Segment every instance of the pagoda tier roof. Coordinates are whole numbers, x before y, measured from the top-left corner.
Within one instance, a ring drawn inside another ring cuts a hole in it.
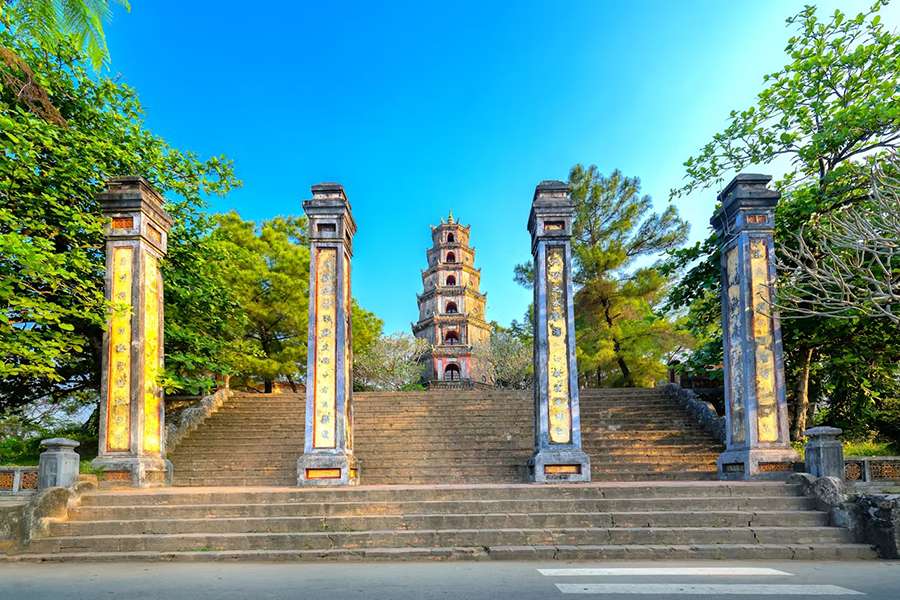
[[[415,323],[411,323],[412,331],[418,332],[423,330],[430,326],[447,323],[454,324],[462,324],[471,325],[483,329],[490,329],[491,325],[481,318],[473,316],[469,313],[451,313],[449,314],[443,314],[433,315],[420,320]]]
[[[487,297],[487,292],[482,292],[471,286],[436,286],[428,289],[420,294],[416,294],[418,303],[439,294],[450,296],[463,295],[486,301]]]
[[[473,267],[465,263],[439,263],[421,271],[423,279],[429,275],[438,271],[439,270],[445,271],[461,269],[469,273],[480,275],[482,269]]]

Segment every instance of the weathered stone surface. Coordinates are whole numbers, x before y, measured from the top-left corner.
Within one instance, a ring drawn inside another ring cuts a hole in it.
[[[676,384],[667,384],[664,388],[667,395],[675,399],[683,409],[691,415],[701,426],[707,432],[722,443],[726,442],[726,418],[718,415],[712,403],[700,399],[692,390],[682,388]]]
[[[51,487],[70,487],[78,480],[80,463],[80,457],[74,449],[80,445],[77,441],[64,438],[54,438],[41,441],[41,446],[47,448],[40,454],[39,463],[39,489],[45,489]]]
[[[306,387],[303,457],[296,462],[296,485],[355,484],[358,480],[353,450],[352,372],[351,327],[351,275],[352,241],[356,228],[349,201],[341,184],[324,183],[312,186],[312,199],[303,202],[303,207],[309,221],[310,261],[308,350],[307,371],[311,378]]]
[[[127,493],[97,493],[84,495],[79,506],[69,505],[68,519],[49,522],[49,530],[33,540],[21,559],[112,560],[270,560],[359,559],[372,560],[451,559],[754,558],[872,558],[871,548],[853,543],[848,530],[824,525],[825,514],[810,509],[799,485],[690,483],[646,485],[501,485],[248,489],[161,489]]]
[[[771,294],[775,277],[774,210],[780,196],[779,192],[767,188],[771,176],[741,173],[736,176],[717,197],[722,206],[710,220],[717,233],[721,257],[722,301],[726,422],[726,449],[718,461],[720,479],[786,479],[798,457],[790,445],[784,377],[780,323]]]
[[[530,234],[534,269],[534,317],[533,321],[534,343],[534,454],[528,464],[530,478],[536,482],[561,481],[582,482],[591,481],[590,459],[582,448],[582,439],[578,373],[576,362],[571,240],[575,209],[568,184],[558,181],[543,181],[535,189],[527,225]]]
[[[805,467],[807,472],[816,477],[832,477],[843,481],[845,468],[842,443],[838,438],[843,431],[838,428],[823,426],[807,429],[804,433],[808,440],[805,446]]]
[[[528,478],[525,466],[533,451],[534,404],[528,392],[484,390],[356,394],[355,413],[356,430],[354,454],[361,464],[361,483],[380,484],[523,482]],[[582,390],[583,448],[590,458],[592,478],[608,480],[699,479],[715,477],[715,460],[723,447],[708,434],[677,403],[658,389]],[[290,485],[296,476],[296,462],[303,450],[304,398],[289,394],[254,395],[236,394],[186,437],[172,453],[177,485]]]

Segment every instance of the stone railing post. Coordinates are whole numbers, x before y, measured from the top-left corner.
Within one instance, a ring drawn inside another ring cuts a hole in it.
[[[586,482],[591,480],[590,459],[581,447],[578,377],[575,353],[573,290],[571,275],[571,241],[574,206],[568,185],[559,181],[544,181],[536,187],[528,223],[532,243],[531,247],[534,260],[534,351],[535,453],[529,463],[529,469],[533,482],[566,481]]]
[[[303,207],[309,219],[310,254],[309,319],[305,435],[304,453],[297,462],[298,485],[345,485],[358,483],[358,472],[352,449],[353,417],[352,413],[351,276],[352,239],[356,229],[349,202],[341,185],[334,183],[324,183],[312,186],[313,198],[304,202]]]
[[[823,426],[808,429],[804,433],[807,438],[805,449],[805,468],[806,472],[817,477],[834,477],[844,481],[844,471],[845,467],[842,444],[838,437],[843,432],[839,428]]]
[[[170,465],[165,459],[163,395],[158,380],[163,368],[163,284],[159,262],[166,254],[168,233],[173,221],[163,208],[163,199],[142,177],[125,177],[109,180],[107,191],[99,196],[103,215],[109,219],[106,230],[106,297],[112,307],[103,342],[101,377],[99,452],[92,465],[101,471],[99,478],[101,485],[153,486],[166,484]]]
[[[38,486],[40,490],[50,487],[70,487],[78,480],[80,464],[80,457],[74,449],[80,445],[77,441],[64,438],[54,438],[41,441],[41,445],[47,448],[41,453],[39,459],[38,476],[39,482]]]
[[[721,255],[722,305],[726,415],[726,449],[718,459],[719,475],[724,479],[787,478],[799,457],[790,445],[786,404],[780,325],[773,303],[771,286],[775,279],[774,248],[774,209],[781,194],[766,187],[771,178],[767,175],[738,174],[718,197],[721,207],[710,221],[717,233]]]

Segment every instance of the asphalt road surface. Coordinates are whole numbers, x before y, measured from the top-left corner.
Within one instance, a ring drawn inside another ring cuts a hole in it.
[[[459,599],[572,600],[595,598],[600,600],[654,598],[704,599],[855,598],[878,600],[900,600],[900,561],[814,562],[722,561],[665,562],[558,562],[547,562],[261,563],[0,563],[0,600],[70,600],[127,599],[304,600],[383,599],[388,600]]]

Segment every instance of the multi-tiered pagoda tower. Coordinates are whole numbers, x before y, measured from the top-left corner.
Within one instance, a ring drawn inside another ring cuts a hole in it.
[[[430,385],[485,384],[491,384],[488,375],[480,368],[472,354],[473,345],[480,341],[488,341],[491,328],[485,320],[486,294],[480,293],[480,269],[474,268],[474,249],[469,244],[470,227],[455,222],[451,211],[446,222],[442,218],[440,226],[432,226],[432,247],[427,250],[428,268],[422,272],[424,293],[417,295],[420,320],[412,326],[415,337],[426,339],[433,347],[427,358],[426,379]]]

